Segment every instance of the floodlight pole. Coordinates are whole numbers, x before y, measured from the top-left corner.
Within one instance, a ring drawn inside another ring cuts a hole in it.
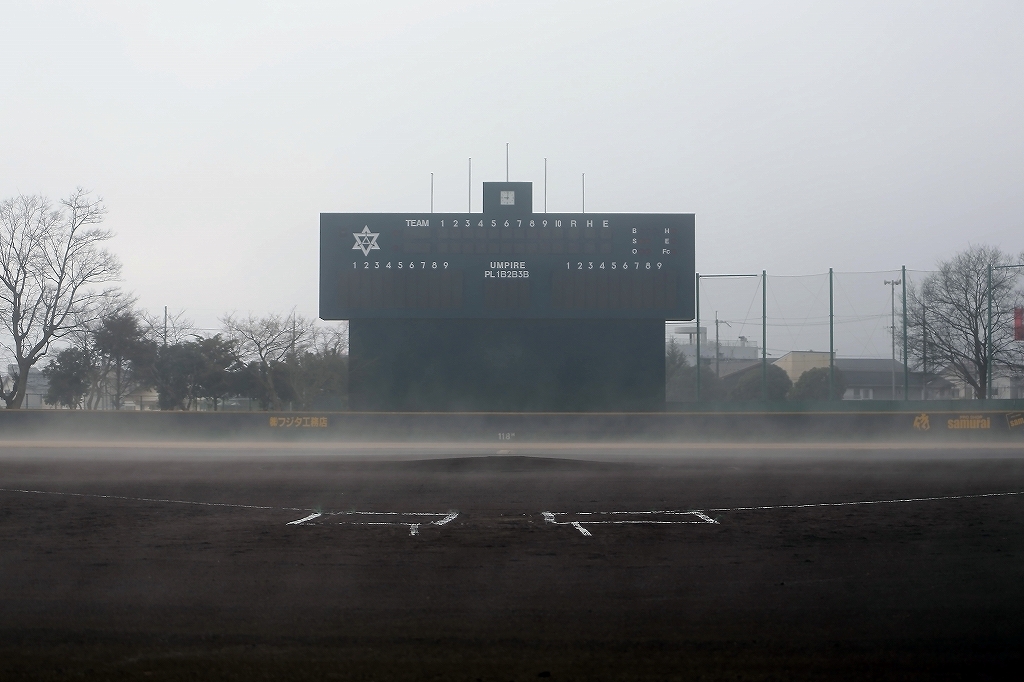
[[[904,400],[909,401],[909,366],[908,349],[907,326],[907,288],[906,267],[904,264],[901,268],[902,291],[903,305],[903,352],[904,374]]]
[[[547,213],[547,160],[547,156],[544,159],[544,213]]]
[[[895,348],[895,306],[894,291],[896,285],[901,284],[901,280],[885,280],[884,285],[890,286],[891,290],[891,346],[892,358],[891,381],[891,400],[895,400],[895,380],[895,367],[896,363]]]
[[[922,400],[927,400],[927,387],[928,381],[927,376],[928,372],[927,361],[927,306],[922,302],[922,365],[923,369],[922,386]]]
[[[991,399],[992,385],[992,359],[993,355],[992,340],[992,277],[993,266],[989,264],[987,270],[987,316],[986,351],[986,399]]]
[[[468,163],[468,197],[467,212],[471,214],[472,185],[472,160],[469,156]]]
[[[510,181],[509,180],[509,143],[506,143],[506,182]]]
[[[434,174],[432,171],[430,174],[430,213],[433,213],[433,206],[434,184]]]
[[[701,360],[700,353],[701,349],[700,336],[700,290],[699,286],[700,280],[700,273],[695,273],[695,312],[696,334],[696,380],[695,401],[700,403],[701,383]]]
[[[829,303],[830,307],[829,312],[830,357],[829,362],[829,381],[828,396],[830,401],[834,399],[834,360],[835,356],[834,347],[834,297],[833,268],[829,268]]]
[[[767,401],[767,355],[766,351],[767,337],[766,327],[767,319],[766,274],[766,270],[762,270],[762,275],[762,400]]]
[[[585,213],[585,173],[583,173],[582,176],[582,213]]]

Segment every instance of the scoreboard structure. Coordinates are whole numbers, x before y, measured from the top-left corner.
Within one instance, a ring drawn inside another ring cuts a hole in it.
[[[531,182],[484,183],[483,213],[321,213],[320,318],[350,321],[350,407],[368,410],[659,410],[664,404],[664,322],[694,317],[694,214],[533,213]]]

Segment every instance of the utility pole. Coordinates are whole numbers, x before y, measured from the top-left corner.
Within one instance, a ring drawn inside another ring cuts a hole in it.
[[[767,297],[766,293],[767,279],[766,270],[762,270],[762,382],[762,400],[767,401],[767,304]]]
[[[902,318],[903,346],[902,353],[904,368],[904,400],[909,401],[909,370],[907,321],[907,288],[906,265],[902,266],[902,295],[903,313]]]
[[[900,279],[885,280],[883,284],[891,287],[891,335],[892,357],[892,373],[891,400],[896,400],[895,391],[896,382],[895,379],[896,355],[895,332],[895,286],[900,285],[903,281]]]
[[[715,369],[716,378],[720,378],[720,351],[719,328],[719,323],[718,312],[716,309],[715,314],[715,327],[716,331],[715,340],[716,340]]]
[[[295,359],[296,351],[296,314],[293,309],[292,318],[291,348],[291,353],[293,361]]]
[[[696,393],[698,402],[700,400],[701,378],[701,338],[700,315],[700,280],[711,278],[753,278],[759,276],[755,274],[707,274],[703,276],[699,273],[695,273],[695,306],[696,356]],[[720,371],[717,359],[719,351],[718,326],[719,322],[716,310],[716,377]],[[765,281],[766,273],[762,272],[761,279]],[[720,321],[728,326],[732,326],[728,322]]]
[[[830,401],[834,399],[834,362],[835,358],[834,341],[834,277],[833,268],[829,267],[829,335],[830,347],[829,370],[828,397]]]
[[[718,310],[715,314],[716,344],[716,358],[715,371],[716,377],[720,379],[720,360],[721,354],[720,350],[719,329],[719,324],[724,324],[728,327],[732,327],[730,323],[718,318]]]
[[[163,347],[166,348],[167,346],[167,333],[168,311],[167,306],[164,306],[163,336]]]
[[[695,309],[696,339],[696,361],[695,365],[696,371],[696,385],[695,398],[696,402],[700,402],[701,384],[701,362],[700,323],[700,272],[695,274]]]

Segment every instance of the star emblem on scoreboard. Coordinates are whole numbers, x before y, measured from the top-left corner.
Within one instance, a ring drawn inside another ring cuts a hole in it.
[[[352,250],[361,250],[366,257],[371,250],[379,250],[380,248],[377,243],[378,233],[370,232],[369,227],[365,225],[362,232],[352,233],[355,239],[355,243]]]

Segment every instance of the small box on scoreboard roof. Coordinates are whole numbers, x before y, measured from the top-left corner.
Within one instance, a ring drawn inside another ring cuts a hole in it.
[[[324,319],[424,319],[693,319],[694,256],[694,214],[532,213],[532,183],[484,183],[484,209],[482,213],[389,213],[321,214],[320,317]]]

